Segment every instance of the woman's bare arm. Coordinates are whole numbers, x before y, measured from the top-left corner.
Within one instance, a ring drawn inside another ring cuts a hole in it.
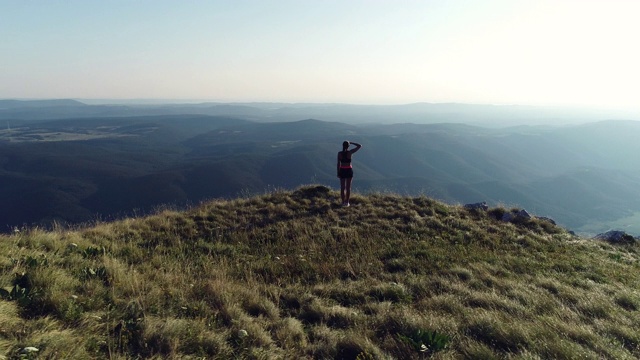
[[[357,147],[348,151],[351,153],[352,154],[358,151],[362,146],[361,144],[354,142],[350,142],[351,145],[355,145]]]

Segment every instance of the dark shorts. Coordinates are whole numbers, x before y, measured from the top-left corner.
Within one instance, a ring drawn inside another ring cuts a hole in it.
[[[351,168],[340,168],[338,174],[340,178],[353,178],[353,169]]]

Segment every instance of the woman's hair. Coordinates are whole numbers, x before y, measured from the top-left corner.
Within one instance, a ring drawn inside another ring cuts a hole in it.
[[[348,148],[350,144],[348,141],[344,141],[342,144],[343,148],[343,151],[346,151]]]

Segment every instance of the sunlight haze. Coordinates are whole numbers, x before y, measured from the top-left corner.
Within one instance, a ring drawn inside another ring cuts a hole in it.
[[[204,99],[214,101],[333,102],[371,104],[392,104],[424,102],[574,106],[640,111],[640,51],[636,38],[640,31],[640,1],[501,0],[477,1],[297,1],[155,1],[0,1],[0,98],[168,99]]]

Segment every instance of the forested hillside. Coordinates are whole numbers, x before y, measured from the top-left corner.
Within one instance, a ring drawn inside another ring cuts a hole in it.
[[[520,127],[495,129],[459,124],[435,124],[353,125],[309,119],[295,122],[254,122],[237,118],[197,115],[70,119],[45,121],[21,121],[0,133],[0,195],[4,200],[0,209],[0,227],[5,233],[15,227],[58,224],[76,224],[150,213],[160,206],[181,207],[216,198],[232,198],[239,195],[260,194],[273,189],[291,189],[313,182],[336,188],[335,155],[344,139],[359,141],[365,147],[354,159],[356,177],[353,190],[362,193],[389,191],[407,195],[423,194],[453,204],[485,201],[492,205],[518,206],[550,217],[571,230],[595,233],[618,227],[635,234],[640,234],[635,218],[640,212],[640,160],[628,154],[639,153],[640,126],[635,122],[605,122],[568,127]]]

